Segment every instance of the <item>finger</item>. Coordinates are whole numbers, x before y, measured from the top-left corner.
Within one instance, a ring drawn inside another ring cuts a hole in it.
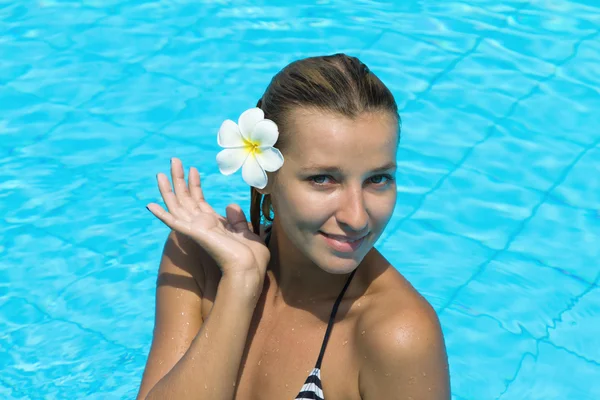
[[[183,166],[181,160],[177,158],[173,157],[171,160],[171,176],[174,188],[175,194],[180,203],[189,213],[193,214],[196,210],[197,206],[190,195],[185,178]]]
[[[198,207],[201,211],[210,213],[214,213],[214,209],[206,202],[201,185],[201,180],[199,172],[195,167],[191,167],[190,170],[188,180],[190,194],[193,200]]]
[[[237,204],[233,204],[226,207],[226,213],[227,221],[231,226],[233,231],[240,233],[241,232],[249,231],[248,221],[243,210]]]
[[[205,201],[201,185],[200,175],[198,170],[194,167],[191,167],[189,171],[188,182],[189,180],[189,190],[192,198],[198,203]]]
[[[190,215],[184,208],[180,203],[179,200],[175,194],[172,189],[171,184],[167,176],[162,173],[157,174],[157,178],[159,190],[167,208],[169,213],[173,214],[176,218],[181,219],[188,220],[190,219]]]
[[[150,203],[146,206],[149,211],[166,225],[170,228],[179,232],[186,234],[189,230],[189,226],[183,221],[177,218],[170,213],[165,210],[159,205],[155,203]]]

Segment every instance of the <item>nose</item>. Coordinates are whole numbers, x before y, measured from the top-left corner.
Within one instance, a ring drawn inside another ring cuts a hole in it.
[[[336,217],[338,223],[349,230],[356,232],[363,232],[367,230],[368,226],[368,215],[365,204],[364,194],[361,187],[347,187],[344,194],[341,198]]]

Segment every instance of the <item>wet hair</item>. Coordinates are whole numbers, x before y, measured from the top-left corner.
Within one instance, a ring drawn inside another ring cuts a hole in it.
[[[311,57],[292,62],[275,75],[257,105],[265,113],[265,117],[275,122],[279,126],[280,136],[276,145],[280,149],[285,146],[285,134],[289,121],[290,111],[297,107],[333,113],[350,118],[357,118],[361,113],[380,111],[387,112],[395,117],[400,128],[400,118],[395,100],[391,92],[369,68],[357,58],[341,54],[327,56]],[[272,222],[274,217],[273,215],[270,195],[263,195],[251,186],[250,217],[254,233],[259,234],[262,218]]]

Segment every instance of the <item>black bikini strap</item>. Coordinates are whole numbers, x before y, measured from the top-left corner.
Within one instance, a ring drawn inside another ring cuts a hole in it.
[[[349,276],[341,292],[335,302],[332,310],[323,342],[317,362],[314,368],[321,368],[321,365],[329,338],[334,324],[337,311],[340,303],[343,298],[346,291],[349,286],[352,279],[357,269],[354,269]]]

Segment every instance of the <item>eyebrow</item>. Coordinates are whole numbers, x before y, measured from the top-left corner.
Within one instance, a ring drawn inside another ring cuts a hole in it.
[[[311,164],[300,168],[303,172],[314,171],[321,171],[329,173],[338,173],[341,171],[339,167],[315,164]],[[377,172],[395,169],[397,168],[396,162],[391,162],[374,169],[370,172]]]

